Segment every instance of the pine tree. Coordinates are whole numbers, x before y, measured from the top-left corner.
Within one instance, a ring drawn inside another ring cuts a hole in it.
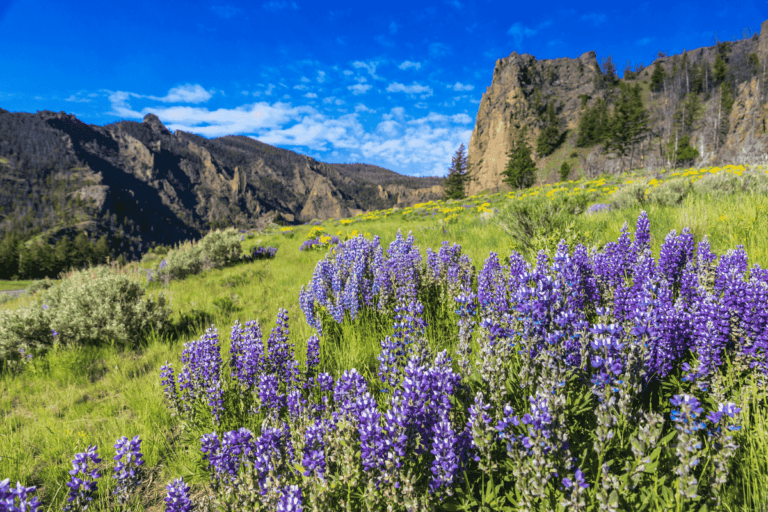
[[[580,119],[577,139],[576,143],[577,147],[590,147],[596,144],[604,142],[608,135],[609,123],[609,116],[606,102],[600,97],[593,107],[585,111],[582,115]]]
[[[621,96],[615,106],[610,125],[610,136],[606,144],[606,149],[615,152],[621,159],[623,168],[624,157],[630,156],[629,165],[631,169],[634,146],[644,138],[648,130],[648,114],[642,102],[641,89],[638,83],[634,87],[621,83]]]
[[[542,157],[547,156],[553,152],[560,143],[561,137],[560,126],[560,122],[555,109],[554,102],[551,102],[547,105],[545,117],[545,125],[537,139],[536,144],[536,153]]]
[[[513,188],[520,189],[530,187],[534,182],[535,178],[536,166],[531,157],[531,150],[525,139],[526,132],[525,127],[523,127],[508,154],[508,162],[502,174],[506,177],[502,180]]]
[[[15,232],[11,231],[6,233],[0,241],[0,279],[8,280],[18,275],[19,251],[19,246],[21,242],[21,237]]]
[[[665,70],[658,61],[654,66],[654,70],[651,76],[650,83],[650,90],[654,92],[660,92],[664,87],[664,81],[667,75]]]
[[[461,199],[466,197],[466,186],[471,178],[468,172],[468,161],[465,152],[465,147],[462,143],[452,159],[452,164],[448,171],[444,185],[445,189],[444,195],[446,199]]]

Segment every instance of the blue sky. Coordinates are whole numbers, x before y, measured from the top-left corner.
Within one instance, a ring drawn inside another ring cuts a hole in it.
[[[490,85],[495,61],[515,51],[540,58],[573,57],[594,49],[600,61],[609,54],[622,72],[626,62],[650,64],[659,50],[674,53],[741,37],[745,31],[759,32],[761,22],[768,18],[768,3],[746,0],[736,3],[723,1],[671,2],[531,2],[471,0],[348,2],[289,0],[225,1],[132,1],[0,0],[0,107],[12,111],[63,110],[90,124],[101,125],[122,119],[139,121],[152,111],[172,130],[180,129],[210,138],[232,134],[246,135],[329,162],[365,162],[412,175],[444,175],[459,144],[469,142],[482,93]]]

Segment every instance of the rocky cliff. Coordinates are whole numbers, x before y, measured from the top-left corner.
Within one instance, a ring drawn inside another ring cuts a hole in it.
[[[544,126],[543,114],[548,104],[553,103],[563,131],[563,140],[557,152],[545,157],[532,154],[539,170],[538,181],[555,181],[557,167],[564,161],[569,161],[577,173],[590,175],[620,170],[619,160],[602,146],[583,148],[576,147],[579,122],[585,111],[599,99],[605,100],[611,109],[617,98],[620,82],[641,86],[644,105],[651,116],[646,138],[634,150],[634,160],[642,167],[668,167],[676,164],[668,149],[684,134],[690,137],[691,145],[699,151],[698,165],[718,165],[726,163],[756,163],[765,161],[766,135],[766,63],[768,59],[768,20],[762,24],[760,34],[749,38],[688,51],[683,54],[661,57],[648,66],[612,83],[593,50],[575,58],[538,60],[532,55],[514,53],[495,62],[491,84],[482,97],[468,150],[469,163],[477,180],[470,186],[470,193],[501,187],[509,149],[522,127],[526,127],[528,145],[535,149],[535,141]],[[701,104],[693,124],[682,130],[679,120],[687,95],[692,94],[691,82],[696,72],[700,73],[701,90],[696,92]],[[727,63],[727,78],[721,83],[712,77],[718,51]],[[662,90],[652,91],[650,87],[652,73],[657,63],[666,73]],[[722,94],[722,83],[731,88],[732,106],[725,110]]]
[[[240,135],[209,139],[180,131],[171,134],[154,114],[148,114],[142,122],[123,121],[103,126],[89,125],[64,112],[12,113],[0,110],[0,234],[10,229],[28,229],[30,224],[58,232],[87,229],[94,234],[121,232],[121,236],[138,251],[154,243],[169,244],[199,236],[211,227],[236,226],[249,227],[263,217],[276,215],[290,223],[349,216],[365,211],[438,199],[443,191],[440,178],[413,178],[365,164],[329,164]]]

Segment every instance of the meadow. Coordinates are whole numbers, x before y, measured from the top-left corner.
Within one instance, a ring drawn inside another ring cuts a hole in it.
[[[170,255],[148,254],[142,262],[107,271],[124,276],[152,300],[164,297],[170,311],[166,322],[125,343],[116,334],[83,344],[58,342],[5,368],[0,378],[0,478],[34,487],[42,510],[75,509],[187,510],[184,498],[168,504],[168,484],[178,478],[171,493],[188,496],[199,509],[216,506],[224,510],[480,510],[768,510],[768,429],[766,423],[763,338],[767,322],[764,268],[768,267],[768,172],[764,169],[731,166],[647,175],[641,173],[565,182],[453,201],[439,201],[297,226],[269,226],[263,233],[242,233],[237,250],[251,255],[256,247],[277,249],[268,256],[242,261],[239,254],[210,271],[176,262]],[[113,457],[127,455],[126,446],[113,447],[122,436],[141,439],[140,484],[128,477],[112,478]],[[72,469],[73,456],[93,446],[98,446],[100,479]],[[44,290],[0,305],[5,312],[38,307]],[[67,484],[73,476],[98,483],[94,492]]]

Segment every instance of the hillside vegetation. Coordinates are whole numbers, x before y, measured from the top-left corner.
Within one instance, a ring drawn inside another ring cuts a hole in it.
[[[644,174],[614,174],[456,200],[433,201],[308,224],[213,234],[208,242],[149,253],[139,263],[94,269],[101,295],[86,290],[77,273],[0,306],[4,318],[36,318],[19,324],[40,326],[14,335],[24,352],[10,356],[0,379],[0,478],[34,487],[44,510],[60,509],[70,495],[76,507],[91,500],[89,510],[162,510],[167,496],[187,497],[203,510],[209,503],[230,510],[744,510],[768,508],[768,413],[765,407],[768,243],[768,170],[760,167],[727,166]],[[83,314],[65,331],[57,328],[55,308],[69,308],[67,296],[100,297],[94,303],[109,304],[117,284],[132,293],[112,314],[142,311],[145,324],[119,317],[133,332]],[[138,450],[146,463],[136,469],[139,479],[111,477],[115,455],[131,468]],[[70,485],[69,462],[77,452],[90,469],[71,473],[95,486]],[[44,347],[23,345],[24,338],[51,335]],[[100,479],[87,474],[99,467]]]

